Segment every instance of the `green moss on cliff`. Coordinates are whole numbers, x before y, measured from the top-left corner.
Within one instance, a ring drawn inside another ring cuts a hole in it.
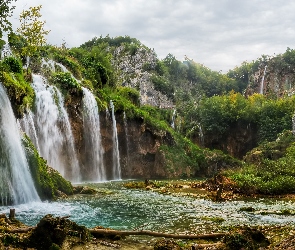
[[[13,64],[9,61],[3,61],[0,65],[0,80],[5,87],[8,95],[11,101],[14,112],[17,117],[21,117],[23,113],[24,113],[26,109],[30,109],[33,105],[35,94],[33,89],[29,83],[25,81],[22,72],[18,72],[19,70],[20,65],[16,65],[18,61],[16,59]],[[17,72],[12,72],[16,70]]]
[[[73,188],[70,182],[65,180],[57,171],[48,166],[46,161],[41,157],[40,157],[38,152],[28,137],[25,134],[22,141],[26,150],[26,154],[32,175],[35,182],[35,185],[39,195],[43,200],[48,199],[55,199],[62,194],[68,195],[73,194]]]

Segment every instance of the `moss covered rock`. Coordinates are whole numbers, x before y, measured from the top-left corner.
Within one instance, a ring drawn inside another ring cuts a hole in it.
[[[38,193],[42,200],[51,199],[49,200],[55,199],[60,196],[73,194],[73,187],[70,182],[64,179],[59,173],[59,172],[48,166],[46,161],[41,157],[36,149],[28,137],[25,134],[22,141],[26,150],[26,154],[32,175],[35,182],[36,190],[37,188]]]

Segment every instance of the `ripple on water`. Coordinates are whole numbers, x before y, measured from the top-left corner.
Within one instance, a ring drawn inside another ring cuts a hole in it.
[[[230,201],[219,203],[213,202],[210,200],[160,194],[155,192],[140,190],[135,190],[119,189],[108,184],[107,190],[111,189],[113,191],[108,194],[101,194],[92,196],[88,195],[78,195],[66,200],[62,200],[55,202],[36,202],[14,206],[16,213],[18,219],[29,225],[35,225],[41,218],[47,214],[52,214],[56,216],[66,216],[70,215],[71,220],[91,228],[99,225],[116,229],[141,229],[170,232],[182,232],[209,231],[215,228],[217,224],[228,225],[266,225],[295,223],[295,215],[289,215],[286,216],[282,215],[265,213],[265,215],[260,211],[276,211],[289,210],[294,211],[294,201],[289,201],[270,199],[265,199]],[[256,212],[247,212],[239,210],[244,207],[253,207]],[[0,213],[9,213],[10,207],[0,207]],[[220,218],[224,220],[218,222],[211,218]]]

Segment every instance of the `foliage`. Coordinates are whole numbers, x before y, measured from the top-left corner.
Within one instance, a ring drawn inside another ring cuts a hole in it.
[[[74,89],[78,91],[79,90],[81,90],[81,87],[79,83],[72,77],[71,73],[67,72],[60,72],[53,74],[52,79],[51,79],[53,83],[59,86],[63,89],[68,90],[72,90]]]
[[[38,19],[42,17],[42,16],[40,12],[42,5],[41,5],[34,7],[30,7],[29,10],[25,10],[21,12],[20,17],[19,16],[21,25],[17,30],[17,32],[23,37],[24,37],[27,43],[25,47],[23,47],[22,54],[23,55],[30,56],[34,55],[40,46],[45,45],[46,41],[45,36],[51,31],[47,31],[44,29],[45,21],[41,21]]]
[[[35,97],[34,91],[30,84],[25,81],[23,75],[18,73],[14,73],[5,71],[3,71],[7,69],[7,65],[6,65],[2,63],[0,67],[2,71],[0,75],[0,81],[2,82],[6,89],[8,95],[11,101],[14,112],[17,117],[20,117],[25,111],[33,106],[34,97]]]
[[[248,162],[255,163],[246,165],[237,171],[232,170],[225,173],[238,183],[242,192],[251,194],[255,193],[268,194],[272,195],[275,194],[282,194],[295,193],[295,164],[294,166],[295,158],[295,139],[291,132],[286,131],[274,142],[266,143],[253,150],[247,156]],[[279,155],[274,158],[274,152],[278,151]],[[252,159],[250,156],[252,154]]]
[[[60,63],[64,66],[73,74],[75,78],[80,79],[82,78],[81,67],[75,58],[72,57],[67,55],[62,55],[62,53],[56,53],[54,55],[54,59],[58,62]]]
[[[70,182],[65,180],[57,171],[53,169],[48,166],[46,161],[41,157],[29,138],[25,135],[22,139],[23,144],[26,150],[26,154],[29,165],[35,184],[37,190],[40,197],[44,200],[49,199],[51,200],[56,198],[59,196],[59,192],[61,192],[68,195],[73,193],[73,188]]]
[[[11,31],[12,31],[12,25],[8,19],[8,18],[12,16],[12,13],[15,7],[16,6],[10,6],[11,3],[17,1],[15,0],[1,0],[0,7],[0,38],[2,38],[4,32]]]
[[[22,65],[20,61],[17,58],[13,57],[6,57],[2,62],[2,67],[3,65],[5,69],[6,68],[7,71],[14,73],[22,73]]]
[[[171,99],[175,98],[174,97],[174,87],[164,78],[160,76],[153,74],[151,77],[151,81],[153,82],[155,89],[159,91]]]

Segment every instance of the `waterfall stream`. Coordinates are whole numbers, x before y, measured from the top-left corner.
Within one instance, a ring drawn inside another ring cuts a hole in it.
[[[98,106],[94,96],[87,88],[82,87],[83,93],[83,126],[85,146],[84,159],[84,166],[85,170],[83,172],[84,177],[83,180],[88,181],[93,181],[97,182],[106,180],[106,173],[103,161],[103,157],[104,151],[101,143],[100,122]]]
[[[68,115],[64,107],[63,98],[61,94],[57,88],[47,84],[46,79],[38,75],[33,75],[33,83],[32,85],[36,94],[36,102],[35,125],[37,133],[38,143],[40,150],[40,155],[46,159],[49,165],[57,170],[67,179],[73,182],[80,182],[80,173],[79,166],[75,151],[73,136]]]
[[[118,140],[117,129],[116,120],[114,112],[114,105],[112,101],[110,101],[111,112],[113,125],[113,175],[112,175],[114,180],[118,180],[121,179],[121,170],[120,164],[119,145]]]
[[[1,180],[0,185],[0,204],[6,205],[9,204],[15,204],[26,203],[34,201],[40,201],[39,197],[33,183],[28,164],[23,147],[22,147],[20,131],[15,118],[13,112],[10,102],[1,83],[0,86],[0,176]]]

